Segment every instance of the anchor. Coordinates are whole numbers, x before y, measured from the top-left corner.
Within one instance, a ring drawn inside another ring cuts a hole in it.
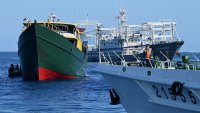
[[[177,96],[181,96],[182,95],[183,87],[183,85],[186,83],[182,83],[178,81],[174,81],[171,87],[173,95]]]
[[[117,93],[116,93],[114,89],[111,90],[110,88],[109,90],[111,102],[110,104],[112,105],[116,105],[120,103],[120,98]]]

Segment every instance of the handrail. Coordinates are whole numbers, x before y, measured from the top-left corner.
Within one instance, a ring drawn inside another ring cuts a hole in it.
[[[153,66],[151,62],[151,59],[148,59],[149,62],[151,66],[152,69],[153,67]]]
[[[190,64],[189,63],[189,68],[190,70],[190,65],[192,66],[192,70],[196,70],[196,66],[192,64]]]
[[[52,30],[61,35],[63,35],[62,31],[61,33],[62,30],[56,26],[52,24],[48,23],[46,23],[48,24],[44,23],[44,27],[48,28],[48,29]]]
[[[178,69],[193,70],[197,70],[197,67],[193,64],[186,64],[182,62],[180,63],[168,60],[167,61],[163,61],[154,59],[150,59],[142,58],[138,57],[138,58],[134,55],[133,55],[139,62],[140,60],[140,64],[141,63],[143,67],[157,68],[168,69]],[[108,52],[108,56],[110,60],[110,63],[109,61],[105,56],[103,53],[104,52],[100,52],[100,53],[103,57],[106,64],[107,63],[114,65],[111,58],[109,53]],[[126,66],[126,62],[125,59],[120,58],[120,57],[114,50],[113,52],[121,61],[121,65]],[[143,64],[143,60],[140,59],[146,59],[144,60],[149,61],[149,65],[150,66],[146,65]],[[162,64],[158,67],[156,67],[156,63],[155,65],[156,62],[160,62]],[[181,66],[178,66],[179,65]]]
[[[121,54],[123,59],[124,62],[125,60],[123,54]]]
[[[110,63],[109,60],[108,61],[103,52],[100,52],[103,57],[105,61],[105,63],[109,63],[108,64]]]
[[[122,55],[123,59],[118,56],[120,55],[116,55],[118,54],[114,51],[113,51],[116,56],[121,60],[121,64],[122,62],[124,66],[127,65],[127,64],[123,56],[123,53]]]
[[[148,60],[150,64],[150,67],[153,68],[156,66],[153,66],[152,62],[154,61],[158,61],[161,62],[163,68],[163,65],[165,65],[165,63],[167,63],[167,67],[170,68],[171,66],[171,61],[164,61],[152,59],[140,58],[141,59]],[[144,66],[145,68],[145,65]],[[164,67],[165,67],[166,66],[164,66]]]
[[[113,53],[122,61],[123,61],[119,56],[119,54],[118,56],[114,50]]]
[[[168,56],[164,55],[164,54],[161,50],[160,52],[169,62],[170,60],[166,57]]]
[[[139,60],[133,53],[132,56],[138,61],[136,62],[141,62],[141,60]]]
[[[143,67],[145,67],[141,60],[141,59],[138,55],[139,60]]]
[[[27,28],[31,26],[31,22],[30,24],[31,20],[30,19],[27,23],[27,25],[24,25],[22,29],[22,32],[26,30]]]
[[[57,33],[64,36],[62,32],[61,33],[62,30],[54,25],[49,23],[50,22],[46,23],[42,23],[44,24],[44,28],[45,27],[56,32]],[[24,26],[22,29],[22,32],[26,29],[32,25],[31,20],[29,20]],[[25,27],[26,27],[26,28],[25,29]]]
[[[142,62],[139,56],[138,55],[138,59],[133,53],[132,56],[138,61],[135,61],[139,63],[143,66],[141,67],[145,67]]]
[[[191,53],[195,59],[196,59],[198,63],[197,68],[200,68],[200,62],[198,61],[200,61],[198,57],[194,54],[191,52]]]
[[[108,51],[108,55],[111,63],[113,66],[113,63],[109,53]]]

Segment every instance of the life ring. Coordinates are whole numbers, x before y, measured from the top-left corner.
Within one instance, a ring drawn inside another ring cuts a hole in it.
[[[173,82],[173,83],[171,87],[172,91],[172,93],[173,95],[178,96],[182,95],[183,87],[184,83],[178,82],[180,81],[177,81]]]

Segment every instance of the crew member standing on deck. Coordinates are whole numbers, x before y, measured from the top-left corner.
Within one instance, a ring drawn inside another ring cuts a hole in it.
[[[151,66],[150,60],[151,56],[152,48],[148,47],[146,47],[146,63],[148,67]]]

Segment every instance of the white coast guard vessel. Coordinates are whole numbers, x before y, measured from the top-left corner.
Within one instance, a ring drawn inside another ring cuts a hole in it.
[[[182,64],[178,63],[164,62],[153,60],[145,60],[150,63],[148,65],[143,62],[139,61],[133,65],[127,67],[126,63],[121,63],[125,65],[114,65],[106,63],[99,63],[97,67],[93,71],[101,73],[109,85],[112,91],[116,92],[119,96],[116,101],[120,101],[123,106],[128,113],[200,113],[200,70],[196,68],[196,66],[189,64],[187,58]]]

